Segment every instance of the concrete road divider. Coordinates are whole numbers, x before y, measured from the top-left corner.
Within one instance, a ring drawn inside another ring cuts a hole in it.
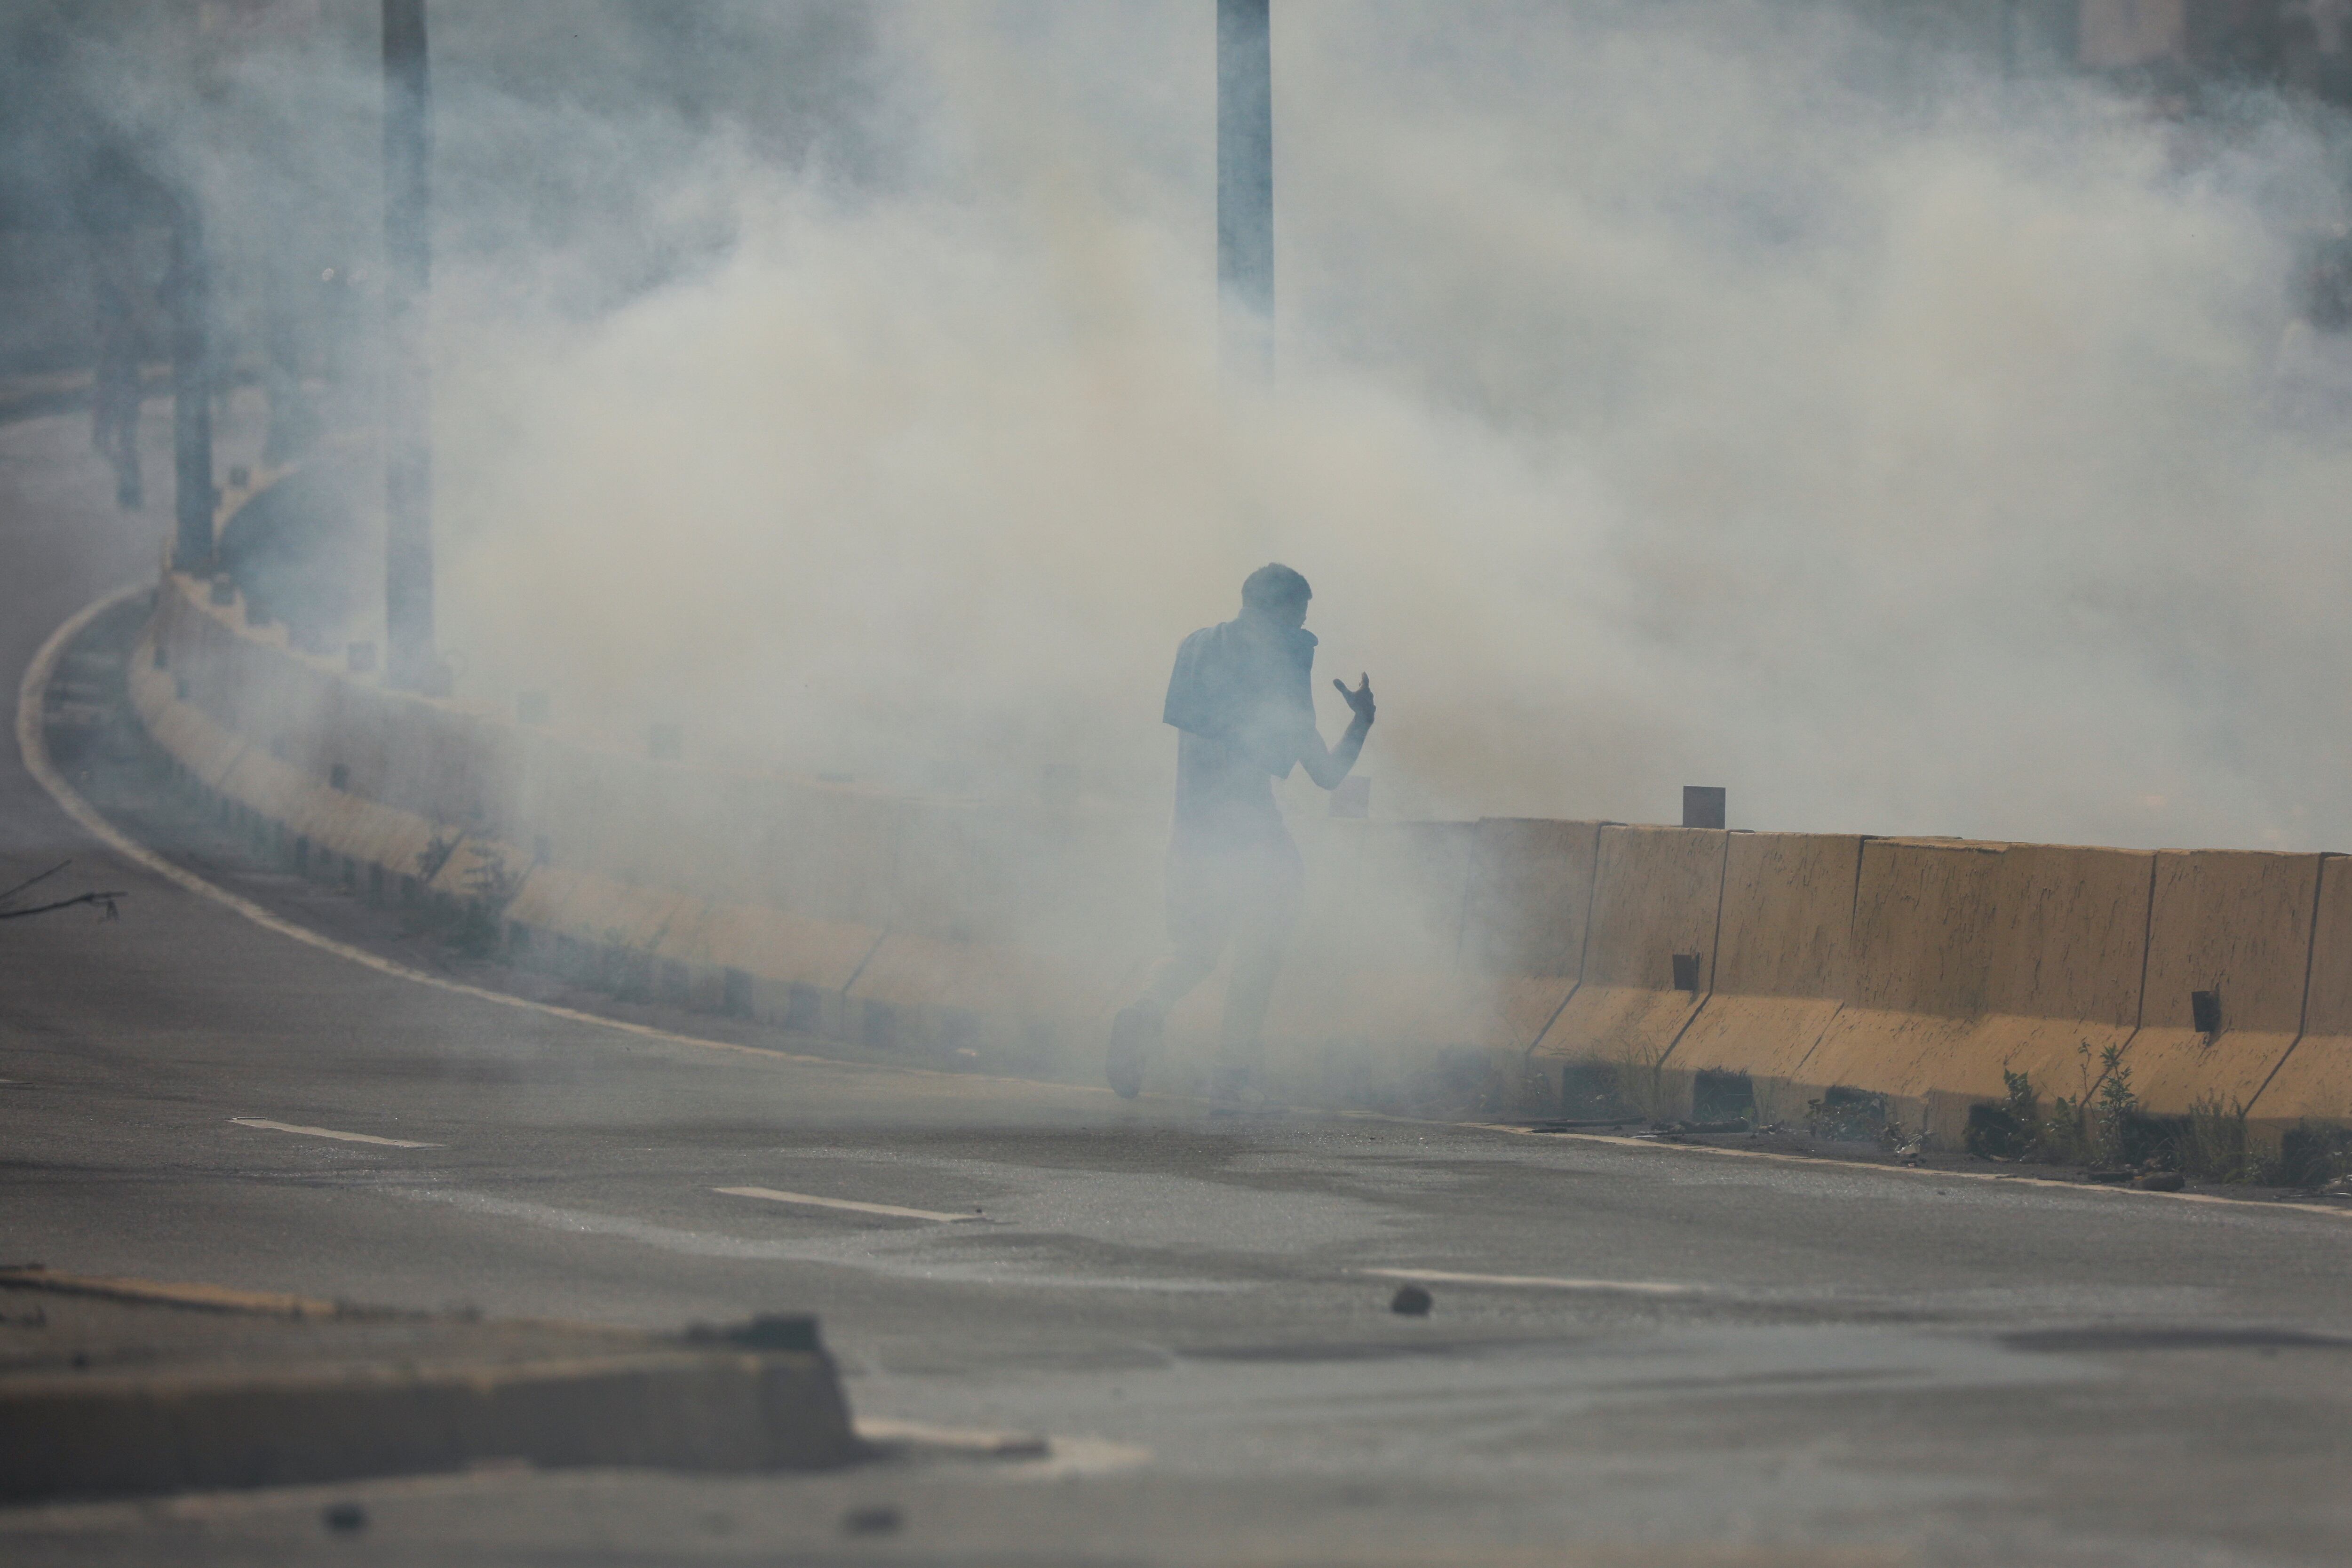
[[[1466,1038],[1498,1057],[1499,1069],[1517,1078],[1510,1089],[1530,1108],[1549,1109],[1558,1089],[1555,1082],[1529,1083],[1526,1058],[1575,989],[1582,974],[1601,823],[1589,821],[1485,817],[1475,826],[1470,884],[1465,894],[1461,963],[1452,1010],[1467,1023]]]
[[[1937,840],[1871,839],[1862,845],[1853,919],[1853,983],[1845,1003],[1799,1070],[1816,1097],[1829,1088],[1887,1096],[1890,1113],[1915,1125],[1925,1119],[1922,1074],[1939,1054],[1951,1051],[1985,1010],[1990,994],[2003,844]]]
[[[2306,990],[2311,975],[2322,856],[2255,852],[2167,850],[2158,853],[2147,962],[2137,1029],[2126,1053],[2131,1087],[2145,1110],[2160,1114],[2182,1114],[2202,1100],[2231,1110],[2251,1106],[2302,1033]]]
[[[318,777],[278,758],[226,727],[196,703],[177,700],[176,678],[168,665],[156,665],[151,655],[132,659],[127,684],[132,708],[152,738],[184,769],[191,782],[275,823],[287,837],[308,840],[319,851],[381,869],[391,878],[415,874],[433,837],[432,825],[418,817],[335,787],[320,788]]]
[[[2352,1126],[2352,859],[2332,854],[2323,858],[2308,989],[2301,1037],[2251,1101],[2251,1121],[2270,1139],[2277,1139],[2308,1121]]]
[[[651,957],[673,925],[699,908],[691,896],[669,888],[637,886],[566,866],[531,867],[501,914],[510,934],[523,937],[517,957],[575,979],[650,996],[652,987]],[[615,964],[645,966],[642,976],[611,972]]]
[[[1284,1093],[1331,1104],[1611,1110],[1787,1121],[1846,1089],[1944,1142],[1958,1142],[1973,1105],[2003,1098],[2006,1074],[2023,1074],[2043,1099],[2093,1094],[2115,1049],[2144,1109],[2177,1116],[2202,1100],[2273,1128],[2352,1111],[2352,888],[2316,856],[2104,849],[1500,819],[1462,824],[1311,817],[1298,821],[1308,900],[1267,1023],[1267,1059]],[[390,691],[214,599],[205,583],[167,575],[128,676],[137,715],[229,826],[312,873],[483,913],[518,955],[631,994],[673,1000],[957,1066],[977,1059],[1093,1077],[1106,1026],[1160,944],[1161,821],[1091,801],[1067,769],[1035,795],[985,801],[740,772],[621,752],[456,702]],[[1171,1016],[1165,1064],[1206,1070],[1224,994],[1214,975]]]
[[[1987,1010],[1948,1059],[1923,1064],[1918,1079],[1933,1135],[1953,1146],[1961,1142],[1970,1104],[2005,1096],[2004,1072],[2023,1073],[2044,1102],[2054,1093],[2080,1100],[2098,1088],[2105,1052],[2127,1044],[2137,1024],[2147,951],[2153,857],[2148,851],[2011,844],[2002,855]]]
[[[1801,1121],[1809,1096],[1799,1071],[1852,991],[1853,964],[1851,931],[1862,843],[1858,835],[1731,834],[1727,846],[1719,936],[1711,992],[1666,1058],[1663,1082],[1671,1114],[1710,1121],[1748,1114],[1759,1123]]]
[[[686,965],[696,1004],[719,1011],[741,1013],[802,1033],[847,1037],[848,1026],[842,1010],[843,994],[883,939],[880,930],[845,921],[821,921],[763,905],[712,903],[692,919],[667,930],[655,950],[661,958]]]
[[[134,649],[126,671],[126,688],[134,710],[153,738],[198,784],[214,788],[250,742],[193,702],[179,698],[180,682],[187,678],[168,657],[160,663],[157,657],[159,627],[152,626]]]
[[[1516,818],[1484,818],[1475,825],[1471,875],[1465,896],[1461,952],[1464,966],[1480,973],[1577,981],[1582,971],[1601,826],[1599,822]]]
[[[1970,1105],[2005,1097],[2004,1072],[2023,1073],[2044,1099],[2057,1093],[2080,1100],[2097,1087],[2103,1054],[2132,1037],[2146,948],[2151,856],[2144,851],[1882,838],[1864,844],[1854,913],[1855,982],[1853,993],[1800,1071],[1815,1093],[1846,1088],[1885,1095],[1896,1119],[1949,1146],[1962,1139]]]
[[[1667,1112],[1662,1071],[1668,1054],[1708,993],[1715,963],[1727,837],[1723,830],[1612,825],[1600,829],[1590,928],[1580,983],[1528,1058],[1531,1070],[1559,1075],[1564,1114],[1616,1101],[1649,1115]]]

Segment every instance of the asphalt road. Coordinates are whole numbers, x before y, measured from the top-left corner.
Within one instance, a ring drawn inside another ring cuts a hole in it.
[[[0,927],[0,1260],[365,1300],[664,1326],[782,1309],[819,1312],[860,1416],[1050,1433],[1045,1462],[925,1462],[784,1479],[500,1473],[143,1504],[0,1510],[0,1556],[12,1563],[344,1560],[390,1563],[759,1562],[2276,1564],[2352,1559],[2352,1217],[2299,1209],[1314,1114],[1212,1123],[1193,1105],[1075,1088],[791,1059],[634,1035],[421,986],[274,934],[110,856],[75,827],[11,757],[0,768],[0,885],[70,854],[65,886],[130,889],[119,922],[75,912]],[[165,502],[121,516],[75,416],[0,426],[0,649],[11,679],[58,622],[155,562]],[[929,1219],[724,1194],[733,1186],[929,1212]],[[1435,1310],[1420,1320],[1389,1310],[1400,1274],[1431,1280]],[[321,1500],[362,1500],[365,1530],[328,1532]],[[895,1507],[896,1530],[849,1530],[852,1510]],[[401,1141],[356,1142],[251,1121]]]

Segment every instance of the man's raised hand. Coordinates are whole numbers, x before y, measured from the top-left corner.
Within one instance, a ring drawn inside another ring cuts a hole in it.
[[[1360,686],[1352,690],[1340,679],[1334,679],[1332,684],[1347,702],[1359,721],[1368,725],[1373,721],[1377,710],[1368,675],[1360,673]]]

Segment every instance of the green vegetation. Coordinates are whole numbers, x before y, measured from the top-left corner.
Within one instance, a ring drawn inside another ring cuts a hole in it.
[[[2260,1157],[2249,1135],[2244,1104],[2225,1105],[2217,1094],[2208,1094],[2191,1103],[2181,1135],[2175,1142],[2179,1171],[2188,1178],[2224,1183],[2270,1184],[2277,1175]]]
[[[2210,1093],[2192,1103],[2184,1116],[2150,1116],[2141,1106],[2116,1047],[2100,1052],[2094,1077],[2088,1044],[2078,1048],[2084,1063],[2083,1091],[2075,1097],[2055,1096],[2045,1105],[2026,1074],[2004,1070],[2005,1099],[1997,1105],[1979,1105],[1971,1112],[1965,1140],[1968,1150],[1985,1158],[2017,1162],[2174,1171],[2188,1180],[2219,1184],[2320,1187],[2352,1180],[2352,1131],[2327,1122],[2307,1121],[2284,1134],[2278,1146],[2267,1150],[2251,1134],[2246,1106]]]
[[[1666,1088],[1664,1069],[1664,1051],[1650,1054],[1634,1047],[1615,1065],[1615,1089],[1620,1099],[1633,1112],[1655,1124],[1674,1121],[1675,1110]]]
[[[2030,1163],[2112,1165],[2127,1162],[2145,1140],[2144,1117],[2118,1045],[2106,1046],[2095,1059],[2088,1041],[2077,1046],[2080,1084],[2075,1096],[2053,1096],[2045,1106],[2027,1074],[2002,1069],[2006,1096],[1999,1106],[1978,1106],[1971,1113],[1965,1139],[1968,1151],[1987,1158]]]

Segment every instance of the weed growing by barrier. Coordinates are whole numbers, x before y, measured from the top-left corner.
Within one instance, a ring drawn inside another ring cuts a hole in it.
[[[1972,1107],[1963,1139],[1968,1152],[1990,1159],[2029,1163],[2113,1165],[2149,1157],[2144,1117],[2119,1046],[2108,1045],[2094,1061],[2088,1042],[2077,1046],[2081,1084],[2075,1096],[2054,1095],[2045,1106],[2028,1074],[2002,1068],[2006,1096],[2000,1104]]]
[[[2217,1184],[2320,1188],[2352,1182],[2352,1131],[2309,1120],[2285,1133],[2276,1150],[2267,1150],[2251,1131],[2247,1106],[2210,1093],[2193,1101],[2184,1116],[2155,1116],[2142,1109],[2115,1046],[2101,1053],[2095,1087],[2082,1098],[2056,1097],[2045,1106],[2026,1074],[2003,1070],[2006,1095],[2002,1102],[1972,1107],[1964,1139],[1969,1152],[2005,1162],[2117,1166],[2175,1172],[2186,1179]]]
[[[2261,1157],[2249,1132],[2244,1104],[2225,1104],[2217,1093],[2208,1093],[2192,1102],[2174,1142],[2180,1172],[2189,1178],[2225,1183],[2263,1183],[2276,1174]]]

